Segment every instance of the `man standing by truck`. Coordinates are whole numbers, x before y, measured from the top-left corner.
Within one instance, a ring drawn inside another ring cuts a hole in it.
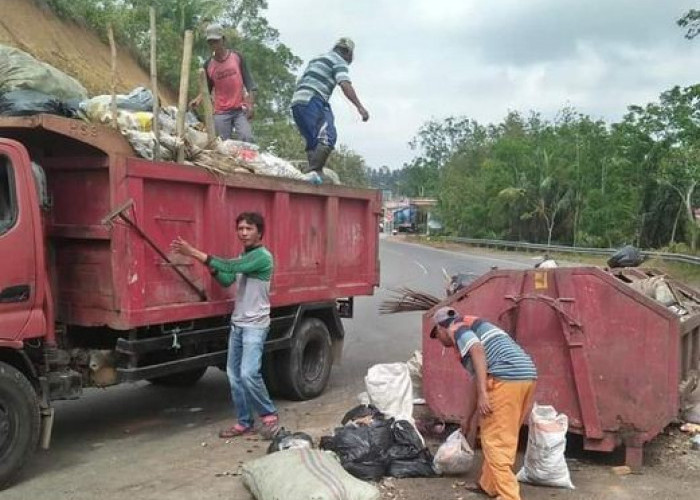
[[[537,374],[536,369],[529,355],[504,331],[483,319],[471,316],[459,316],[454,308],[441,307],[433,315],[434,328],[430,334],[430,338],[436,338],[446,347],[455,347],[465,368],[471,375],[470,393],[468,400],[470,404],[462,424],[462,432],[467,435],[474,431],[473,416],[477,408],[480,419],[481,442],[484,458],[479,484],[469,488],[480,490],[490,496],[503,500],[520,500],[519,484],[512,470],[516,455],[520,428],[532,405]]]
[[[214,117],[216,134],[224,140],[231,139],[234,129],[242,141],[249,142],[254,142],[250,121],[254,115],[255,96],[257,91],[257,87],[241,54],[226,47],[223,27],[218,24],[211,24],[206,31],[206,38],[213,55],[205,62],[204,67],[210,92],[214,92]],[[190,102],[190,107],[197,107],[201,103],[202,95],[200,94]]]
[[[334,116],[329,103],[330,97],[336,85],[340,86],[344,94],[356,107],[359,114],[366,123],[370,115],[360,102],[349,77],[349,65],[353,60],[355,44],[350,38],[345,37],[338,40],[331,51],[310,61],[298,83],[292,98],[292,111],[294,120],[306,143],[306,150],[310,170],[321,172],[338,139],[334,123]]]
[[[206,265],[217,282],[226,288],[237,281],[235,305],[231,318],[231,328],[228,345],[227,373],[238,421],[231,427],[220,432],[220,438],[231,438],[253,432],[254,412],[260,416],[262,422],[261,435],[270,439],[278,429],[277,410],[270,398],[261,373],[263,349],[270,325],[270,283],[274,267],[272,255],[262,244],[265,226],[263,217],[257,212],[243,212],[236,219],[237,235],[245,250],[238,258],[224,259],[207,254],[197,249],[181,238],[174,240],[171,247],[175,252],[191,257]]]

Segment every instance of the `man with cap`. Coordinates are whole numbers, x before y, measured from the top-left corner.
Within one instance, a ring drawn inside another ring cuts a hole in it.
[[[292,111],[294,120],[306,143],[306,149],[310,170],[321,172],[337,141],[337,134],[334,123],[334,116],[329,103],[330,97],[336,85],[339,85],[345,95],[355,106],[363,121],[369,120],[369,114],[360,101],[349,78],[349,65],[353,59],[355,44],[351,39],[345,37],[338,40],[331,51],[311,60],[297,84],[296,90],[292,98]]]
[[[462,431],[466,436],[476,431],[471,422],[478,407],[480,434],[484,460],[479,482],[475,487],[490,496],[505,500],[520,500],[519,485],[512,469],[515,461],[520,427],[529,413],[533,400],[537,371],[531,358],[506,332],[485,320],[474,316],[460,316],[454,308],[442,307],[433,313],[434,328],[429,337],[436,338],[446,347],[454,347],[460,356],[462,364],[470,373],[469,408],[462,423]]]
[[[223,27],[218,24],[210,24],[206,30],[206,38],[213,55],[205,62],[204,67],[210,92],[214,93],[214,121],[217,135],[223,139],[231,139],[234,129],[241,141],[254,142],[250,121],[254,115],[255,98],[257,87],[241,54],[226,47]],[[202,95],[200,94],[190,102],[190,107],[196,107],[201,103]]]

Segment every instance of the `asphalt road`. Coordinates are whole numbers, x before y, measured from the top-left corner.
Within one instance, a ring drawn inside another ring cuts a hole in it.
[[[217,430],[233,422],[226,376],[217,369],[210,369],[202,381],[190,389],[169,389],[142,383],[89,391],[82,400],[58,403],[51,451],[37,453],[18,484],[0,494],[2,500],[166,499],[170,500],[225,499],[248,500],[252,498],[235,474],[241,464],[264,454],[267,444],[252,437],[226,441],[217,438]],[[363,390],[363,378],[368,368],[376,363],[406,361],[420,345],[420,313],[412,313],[384,316],[378,314],[378,305],[395,287],[407,286],[440,295],[444,289],[443,267],[449,273],[464,272],[479,275],[495,266],[502,268],[532,267],[534,258],[494,254],[460,253],[393,241],[383,240],[380,248],[382,284],[374,296],[356,299],[355,319],[345,321],[347,335],[342,365],[334,367],[327,391],[317,400],[299,403],[277,401],[283,426],[295,430],[304,430],[316,438],[331,432],[347,410],[357,404],[357,394]],[[524,486],[523,498],[542,500],[559,499],[695,499],[700,488],[700,452],[689,451],[686,435],[657,439],[649,448],[643,475],[617,476],[611,473],[609,457],[583,457],[570,463],[576,491]],[[399,480],[393,499],[483,499],[460,488],[454,478]],[[472,480],[477,472],[476,467],[470,475]]]

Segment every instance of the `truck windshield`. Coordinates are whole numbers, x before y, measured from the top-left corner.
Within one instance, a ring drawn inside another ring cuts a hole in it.
[[[6,156],[0,156],[0,235],[4,234],[14,225],[17,213],[14,189],[14,179],[11,162]]]

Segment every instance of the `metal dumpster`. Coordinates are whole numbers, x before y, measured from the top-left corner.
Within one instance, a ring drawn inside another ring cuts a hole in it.
[[[700,293],[671,280],[673,293],[685,306],[670,309],[633,287],[636,282],[657,276],[657,272],[645,269],[605,270],[593,267],[577,267],[540,270],[493,270],[439,305],[451,305],[460,313],[480,316],[496,324],[511,334],[534,359],[539,373],[536,395],[537,403],[552,405],[569,416],[570,431],[582,435],[585,450],[610,451],[625,444],[627,465],[641,465],[643,444],[651,440],[678,416],[682,397],[695,385],[700,367]],[[463,383],[467,383],[467,372],[461,367],[455,349],[445,349],[429,337],[432,326],[430,310],[423,316],[424,390],[426,401],[435,414],[449,421],[457,421],[463,416],[467,401]]]

